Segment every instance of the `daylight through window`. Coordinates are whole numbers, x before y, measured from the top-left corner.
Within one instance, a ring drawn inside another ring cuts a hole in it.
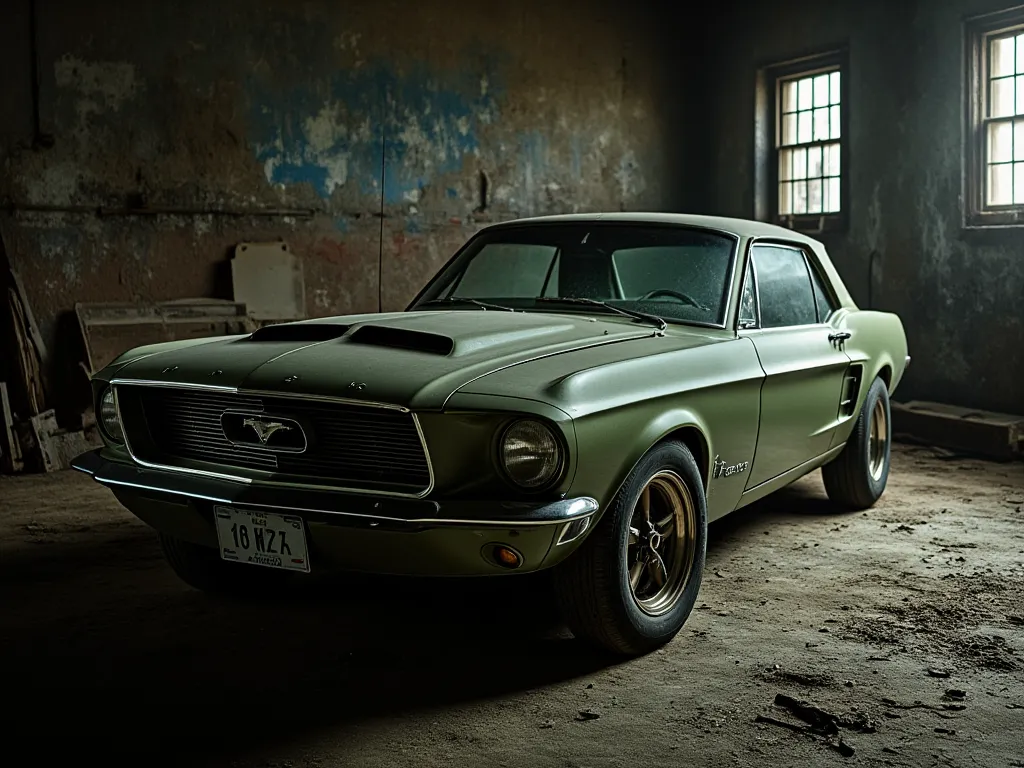
[[[785,79],[778,81],[778,207],[780,215],[832,214],[840,212],[840,72],[837,70]]]
[[[986,205],[992,207],[1024,204],[1024,33],[1017,33],[989,39],[988,62],[986,159],[987,164],[986,183]]]

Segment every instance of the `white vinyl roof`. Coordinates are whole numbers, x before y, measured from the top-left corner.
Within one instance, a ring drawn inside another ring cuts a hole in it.
[[[769,223],[737,218],[676,213],[614,212],[553,215],[516,219],[492,225],[497,227],[506,225],[530,223],[577,223],[603,221],[639,224],[650,223],[700,227],[718,230],[742,237],[761,237],[784,238],[792,241],[817,245],[820,241],[790,229]]]

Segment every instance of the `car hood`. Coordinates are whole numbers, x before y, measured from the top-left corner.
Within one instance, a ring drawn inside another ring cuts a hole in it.
[[[103,372],[110,378],[333,396],[419,408],[440,408],[456,390],[483,376],[525,362],[602,345],[621,344],[654,336],[655,328],[623,318],[577,314],[534,313],[472,310],[450,311],[439,310],[336,317],[269,326],[250,335],[194,340],[139,348],[123,355]]]

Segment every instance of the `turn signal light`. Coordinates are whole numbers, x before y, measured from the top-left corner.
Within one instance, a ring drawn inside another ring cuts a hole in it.
[[[508,547],[501,545],[497,545],[493,551],[493,556],[497,564],[506,568],[518,568],[522,563],[522,557],[514,550]]]

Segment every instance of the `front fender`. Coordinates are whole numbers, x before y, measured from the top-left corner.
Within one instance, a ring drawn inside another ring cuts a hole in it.
[[[743,472],[713,479],[712,467],[717,456],[732,466],[753,462],[760,407],[760,378],[753,377],[701,390],[682,393],[671,398],[637,402],[615,410],[597,412],[574,419],[579,455],[576,464],[576,476],[571,489],[572,494],[585,494],[599,500],[602,512],[608,507],[634,467],[655,444],[671,436],[679,436],[690,446],[705,482],[709,520],[716,519],[734,510],[743,491],[747,475]]]

